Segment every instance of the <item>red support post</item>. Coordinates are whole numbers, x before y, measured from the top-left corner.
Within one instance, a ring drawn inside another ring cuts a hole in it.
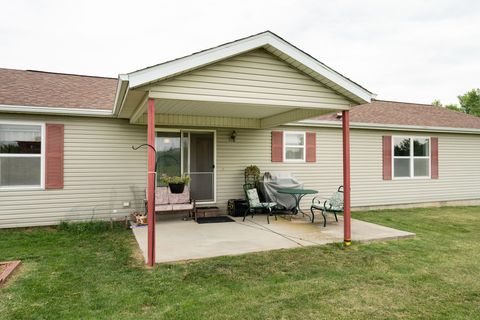
[[[156,177],[155,166],[156,157],[154,149],[148,146],[148,165],[147,197],[148,223],[148,253],[147,262],[149,266],[153,266],[155,263],[155,222],[155,181]],[[147,133],[147,143],[151,146],[155,147],[155,99],[148,99],[148,110]]]
[[[350,205],[351,199],[350,195],[351,191],[350,182],[350,145],[349,122],[349,111],[345,109],[342,113],[342,122],[343,144],[343,175],[344,197],[344,245],[348,247],[351,243],[351,224]]]

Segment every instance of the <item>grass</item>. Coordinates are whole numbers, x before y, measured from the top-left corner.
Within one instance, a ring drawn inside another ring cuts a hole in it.
[[[354,245],[344,250],[340,245],[331,245],[210,259],[181,264],[159,265],[152,269],[145,268],[141,260],[134,258],[136,249],[132,233],[117,226],[113,230],[103,224],[85,225],[63,225],[59,228],[37,228],[18,230],[0,230],[0,261],[20,259],[25,263],[12,281],[0,290],[0,319],[254,319],[480,319],[480,207],[459,207],[353,213],[356,218],[418,233],[415,239]]]

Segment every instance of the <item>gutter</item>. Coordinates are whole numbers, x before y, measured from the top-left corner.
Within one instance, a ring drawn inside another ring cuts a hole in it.
[[[74,116],[84,116],[107,117],[113,117],[113,111],[111,110],[98,109],[76,108],[47,107],[37,106],[8,105],[0,104],[0,112],[16,113],[45,114],[65,115]]]
[[[480,135],[480,129],[470,128],[456,128],[448,127],[426,126],[405,125],[385,124],[368,123],[354,122],[350,122],[350,128],[353,129],[386,130],[397,131],[412,131],[427,132],[450,133],[476,134]],[[317,127],[338,128],[342,128],[341,122],[336,121],[320,120],[303,120],[295,123],[290,123],[286,125],[295,126],[310,126]]]

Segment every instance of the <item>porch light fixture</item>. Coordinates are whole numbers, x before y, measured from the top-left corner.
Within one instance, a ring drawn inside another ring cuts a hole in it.
[[[234,143],[235,141],[237,136],[237,132],[235,130],[233,131],[232,132],[230,136],[230,138]]]

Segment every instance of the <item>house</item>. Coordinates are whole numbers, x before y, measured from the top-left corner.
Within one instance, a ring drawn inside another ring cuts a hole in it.
[[[151,186],[155,176],[153,165],[156,156],[159,160],[158,173],[190,175],[192,194],[200,205],[215,205],[225,210],[228,199],[242,197],[243,168],[254,163],[263,171],[290,171],[307,186],[327,196],[343,183],[342,149],[347,157],[348,144],[342,144],[342,121],[350,114],[351,174],[351,204],[354,208],[400,206],[454,203],[479,203],[480,119],[442,108],[425,105],[374,100],[374,94],[269,31],[188,56],[133,72],[119,75],[118,79],[22,70],[0,69],[0,228],[51,225],[63,220],[84,220],[126,216],[133,210],[142,210],[148,175]],[[146,143],[155,144],[157,154],[150,148],[131,149]]]

